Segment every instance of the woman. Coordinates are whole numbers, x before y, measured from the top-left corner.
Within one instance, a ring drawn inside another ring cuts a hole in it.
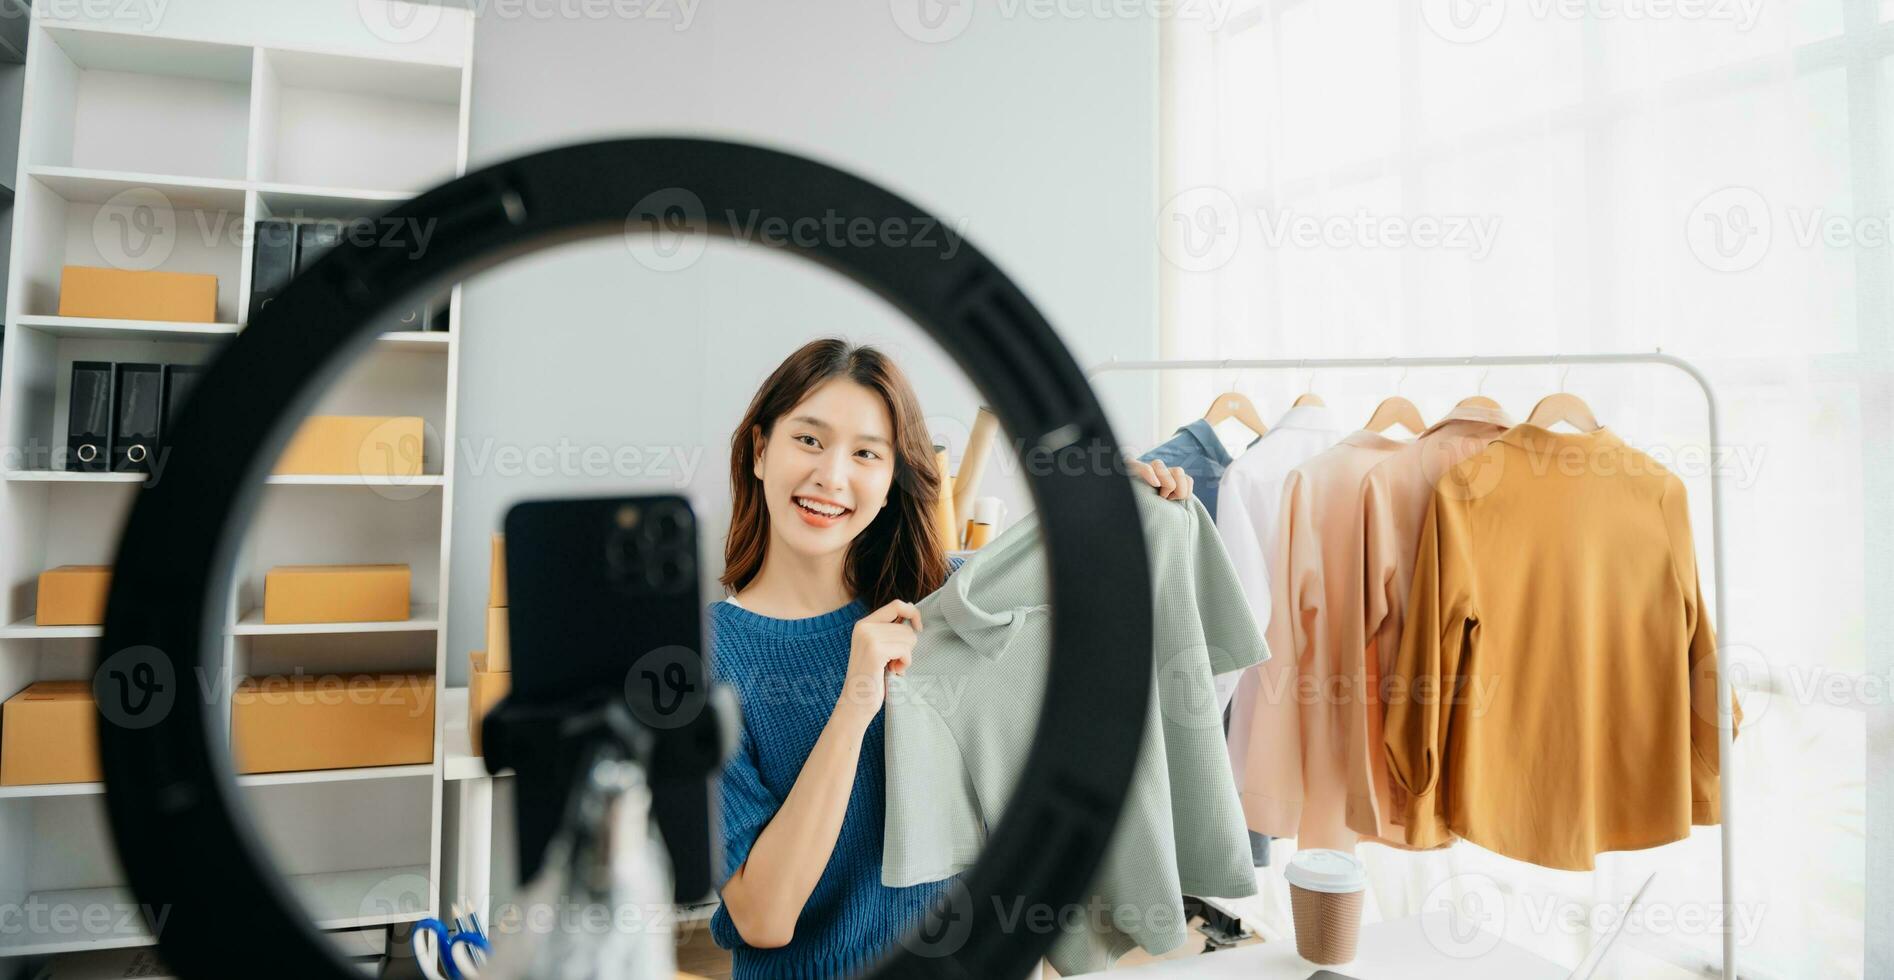
[[[744,716],[740,746],[721,781],[725,882],[711,928],[718,944],[733,951],[733,978],[851,975],[879,958],[945,883],[896,889],[880,885],[884,805],[881,707],[885,696],[884,671],[904,671],[923,624],[913,603],[938,588],[952,569],[932,527],[941,482],[918,401],[903,374],[877,350],[826,338],[798,349],[763,382],[731,441],[732,514],[721,583],[733,594],[710,608],[715,674],[738,690]],[[1188,497],[1192,482],[1180,469],[1132,462],[1128,466],[1170,499]]]

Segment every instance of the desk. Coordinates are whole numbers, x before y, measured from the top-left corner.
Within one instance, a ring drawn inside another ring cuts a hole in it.
[[[1320,969],[1329,969],[1356,980],[1539,980],[1567,980],[1571,970],[1504,940],[1479,957],[1459,958],[1444,954],[1428,941],[1421,916],[1364,925],[1356,961],[1333,967],[1315,966],[1297,955],[1292,942],[1260,943],[1198,956],[1155,962],[1109,972],[1111,976],[1134,980],[1194,980],[1225,977],[1252,980],[1305,980]],[[1614,958],[1624,951],[1619,948],[1611,953]]]

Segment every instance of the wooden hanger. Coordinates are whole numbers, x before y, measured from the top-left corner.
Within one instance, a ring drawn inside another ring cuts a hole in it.
[[[1213,426],[1227,419],[1233,418],[1259,435],[1266,434],[1268,430],[1252,401],[1244,394],[1233,389],[1227,393],[1219,395],[1203,416],[1204,421]]]
[[[1561,373],[1559,391],[1540,400],[1534,407],[1525,423],[1546,429],[1562,420],[1582,432],[1594,432],[1603,428],[1587,404],[1580,397],[1565,392],[1565,380],[1569,367]]]
[[[1501,406],[1494,400],[1482,394],[1487,371],[1482,371],[1476,389],[1475,395],[1462,399],[1456,404],[1456,408],[1476,408],[1499,411]]]
[[[1381,432],[1398,423],[1415,435],[1421,434],[1427,427],[1417,407],[1409,400],[1398,393],[1406,372],[1405,367],[1396,385],[1396,394],[1382,401],[1377,407],[1364,429],[1373,432]]]
[[[1321,397],[1313,392],[1313,381],[1315,374],[1311,372],[1309,378],[1309,383],[1305,392],[1294,400],[1291,407],[1325,407],[1325,403]]]
[[[1363,428],[1368,431],[1381,432],[1394,425],[1399,424],[1417,436],[1427,428],[1418,409],[1410,400],[1398,395],[1382,400],[1370,419]]]
[[[1561,420],[1583,432],[1594,432],[1603,428],[1585,402],[1577,396],[1562,391],[1545,397],[1536,404],[1527,420],[1527,424],[1547,429]]]

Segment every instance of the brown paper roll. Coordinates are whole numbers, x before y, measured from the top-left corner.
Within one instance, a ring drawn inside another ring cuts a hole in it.
[[[942,542],[943,549],[950,551],[959,549],[959,538],[954,501],[954,479],[949,472],[948,454],[945,446],[935,445],[937,469],[941,475],[942,484],[936,506],[936,529]]]
[[[997,429],[997,417],[983,406],[978,411],[963,454],[959,472],[955,474],[953,497],[955,514],[964,519],[971,516],[974,499],[978,496],[984,469]]]

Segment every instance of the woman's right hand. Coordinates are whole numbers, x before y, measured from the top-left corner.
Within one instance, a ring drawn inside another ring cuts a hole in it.
[[[886,694],[886,671],[904,672],[911,660],[912,652],[922,627],[920,615],[914,604],[903,600],[894,600],[866,615],[854,625],[847,676],[836,709],[866,727],[883,706]]]

